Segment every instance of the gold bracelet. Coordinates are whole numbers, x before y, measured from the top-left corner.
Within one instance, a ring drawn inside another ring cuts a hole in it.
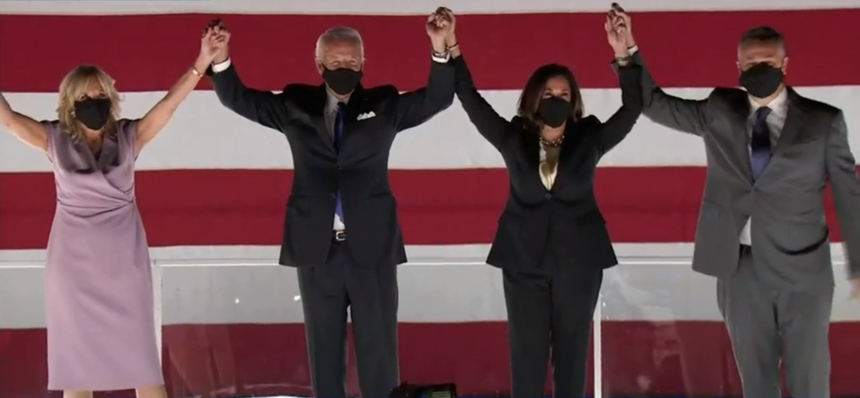
[[[204,74],[200,72],[194,67],[192,67],[192,72],[195,76],[200,77],[204,76],[202,75]]]
[[[447,47],[448,52],[449,51],[458,47],[459,45],[459,43],[458,42],[453,45]]]

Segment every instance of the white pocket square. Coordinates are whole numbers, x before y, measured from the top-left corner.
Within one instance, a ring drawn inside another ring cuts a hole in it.
[[[356,120],[359,121],[360,121],[372,118],[376,116],[376,114],[372,111],[364,113],[358,115]]]

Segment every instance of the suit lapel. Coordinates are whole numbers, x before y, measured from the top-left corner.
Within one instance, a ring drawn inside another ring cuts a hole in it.
[[[540,141],[538,136],[529,132],[523,132],[522,135],[524,154],[528,166],[537,173],[539,172],[540,160]]]
[[[364,92],[363,87],[360,85],[356,87],[356,88],[351,95],[346,107],[348,118],[346,122],[351,123],[355,122],[357,117],[362,109],[364,104]]]
[[[730,112],[728,122],[730,125],[730,141],[731,155],[735,161],[731,163],[738,165],[737,171],[748,183],[753,184],[749,145],[750,141],[749,120],[752,110],[748,95],[744,92],[739,92],[738,98],[729,102]]]
[[[357,117],[363,110],[365,106],[366,98],[364,91],[360,84],[352,93],[346,107],[344,126],[345,130],[341,143],[341,151],[346,146],[347,141],[350,141],[355,134],[355,124],[357,121]]]
[[[803,103],[803,98],[798,95],[792,88],[788,88],[788,108],[785,122],[780,137],[777,141],[777,145],[774,149],[773,154],[775,156],[782,154],[793,143],[805,124],[807,116]]]
[[[585,155],[584,150],[587,150],[586,147],[580,144],[587,132],[583,131],[578,131],[583,128],[581,120],[573,123],[568,123],[565,133],[565,137],[561,145],[555,179],[553,182],[553,189],[558,184],[565,169],[575,164],[579,164],[577,158]]]
[[[313,102],[311,105],[309,114],[312,124],[326,147],[333,152],[335,152],[331,134],[328,130],[325,119],[326,108],[327,104],[327,92],[324,84],[317,88],[313,97]]]

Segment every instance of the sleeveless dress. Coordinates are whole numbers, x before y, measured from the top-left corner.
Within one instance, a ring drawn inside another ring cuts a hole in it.
[[[164,385],[158,353],[153,306],[153,288],[146,235],[135,201],[134,181],[135,145],[137,120],[119,120],[116,140],[106,138],[98,161],[84,140],[73,140],[70,135],[60,130],[58,122],[45,122],[48,132],[48,156],[53,165],[56,186],[57,204],[47,248],[46,283],[48,378],[48,390],[82,390],[105,391]]]

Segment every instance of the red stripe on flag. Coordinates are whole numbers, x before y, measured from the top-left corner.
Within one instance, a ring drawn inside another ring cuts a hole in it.
[[[280,243],[286,201],[292,181],[292,172],[287,170],[169,170],[137,172],[137,196],[151,246],[194,245],[275,245]],[[507,173],[502,169],[466,169],[462,170],[392,170],[390,176],[407,245],[490,243],[508,193]],[[600,168],[597,177],[597,196],[615,243],[692,242],[704,183],[705,169],[701,167],[634,168]],[[45,247],[55,205],[53,176],[49,173],[0,173],[0,237],[0,249],[36,249]],[[829,219],[833,219],[833,205],[828,195],[826,202]],[[840,239],[840,234],[834,230],[833,239]]]
[[[190,66],[198,50],[200,31],[213,16],[184,14],[129,16],[0,16],[0,89],[7,92],[55,92],[62,77],[77,64],[94,63],[106,69],[117,81],[121,91],[167,90]],[[860,64],[860,51],[846,51],[845,43],[860,42],[860,29],[852,28],[860,17],[860,9],[824,10],[741,12],[646,12],[634,14],[637,39],[657,80],[666,87],[711,87],[717,85],[736,86],[736,44],[743,30],[766,23],[785,33],[792,56],[788,81],[795,86],[860,84],[855,65]],[[429,46],[423,28],[424,16],[369,16],[227,15],[222,17],[234,33],[232,54],[249,86],[279,91],[287,82],[319,82],[312,59],[316,37],[330,26],[346,24],[358,28],[366,40],[367,52],[366,84],[373,85],[393,83],[406,90],[425,85],[429,61]],[[458,36],[481,89],[520,89],[536,66],[552,61],[572,66],[584,88],[613,88],[619,85],[608,64],[612,54],[602,34],[604,14],[597,13],[469,15],[459,18]]]

